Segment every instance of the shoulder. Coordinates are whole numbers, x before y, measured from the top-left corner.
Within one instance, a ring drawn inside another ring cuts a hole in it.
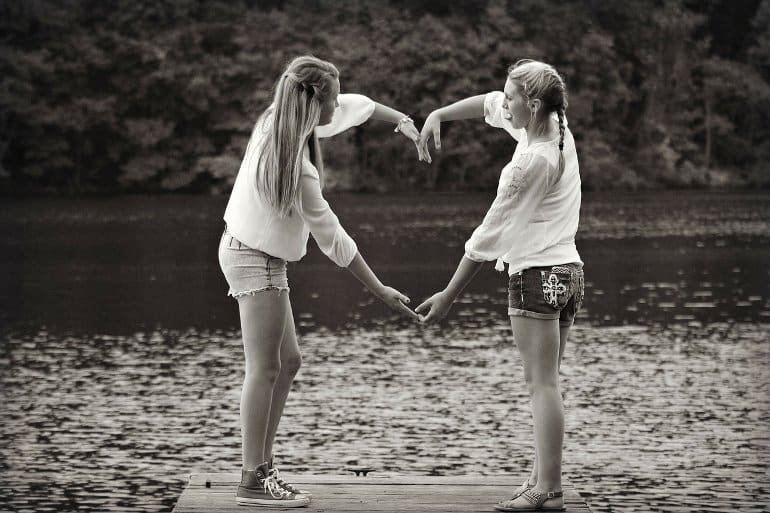
[[[315,165],[307,158],[303,158],[302,165],[302,172],[301,177],[305,177],[317,180],[321,179],[320,178],[319,173]]]
[[[549,155],[545,155],[543,152],[533,148],[534,151],[527,151],[516,157],[511,164],[510,185],[518,189],[539,184],[546,185],[550,183],[558,168],[558,159],[554,163]]]
[[[550,156],[547,152],[548,151],[541,148],[533,147],[534,148],[529,148],[514,159],[511,166],[516,170],[527,172],[537,170],[542,170],[546,171],[550,168],[553,167]]]
[[[514,128],[509,119],[506,119],[506,112],[503,108],[505,98],[505,94],[501,91],[493,91],[488,93],[484,97],[484,119],[487,124],[494,127],[503,129],[517,141],[523,141],[526,137],[526,132],[522,129]]]
[[[488,109],[493,109],[494,107],[501,106],[504,99],[504,93],[501,91],[492,91],[485,94],[484,99],[485,114]]]
[[[318,137],[324,138],[333,136],[355,126],[362,124],[370,118],[375,109],[375,102],[363,95],[352,93],[342,93],[337,96],[338,105],[333,114],[330,123],[316,127],[316,133]]]
[[[365,111],[369,110],[373,111],[375,107],[374,101],[362,94],[354,93],[340,93],[337,98],[340,106],[340,108],[360,109]]]

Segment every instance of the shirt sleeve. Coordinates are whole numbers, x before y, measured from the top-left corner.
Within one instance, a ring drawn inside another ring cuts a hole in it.
[[[514,128],[509,120],[504,117],[505,111],[502,106],[505,98],[504,92],[498,91],[493,91],[485,95],[484,104],[484,118],[487,124],[497,128],[502,128],[512,136],[515,140],[520,141],[526,136],[526,132],[523,128],[521,129]]]
[[[320,138],[330,137],[342,132],[352,127],[360,125],[369,119],[373,113],[375,108],[375,102],[363,95],[357,94],[339,94],[337,98],[339,105],[335,110],[333,114],[332,120],[329,124],[316,127],[316,135]]]
[[[300,178],[298,204],[298,212],[321,250],[326,255],[336,264],[341,267],[348,267],[358,251],[357,246],[341,225],[338,219],[322,195],[319,177],[317,172],[310,164],[305,164],[306,168]]]
[[[524,153],[511,164],[513,168],[509,179],[499,188],[496,196],[481,225],[477,227],[465,245],[465,257],[477,262],[495,260],[510,251],[514,244],[527,242],[521,240],[521,236],[529,223],[535,210],[544,198],[548,188],[550,169],[544,157]]]

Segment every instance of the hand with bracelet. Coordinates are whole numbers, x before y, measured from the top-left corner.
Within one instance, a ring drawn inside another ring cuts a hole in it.
[[[413,141],[418,152],[418,160],[426,160],[420,141],[420,133],[417,129],[411,117],[375,101],[375,109],[372,115],[372,119],[377,119],[394,123],[396,125],[394,132],[403,134],[406,137]]]

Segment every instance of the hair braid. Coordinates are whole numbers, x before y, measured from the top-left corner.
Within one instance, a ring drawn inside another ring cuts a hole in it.
[[[558,146],[560,151],[559,158],[559,179],[563,173],[565,166],[564,148],[565,128],[564,120],[565,114],[564,112],[565,108],[563,104],[561,107],[556,110],[558,118],[559,129],[560,137]]]

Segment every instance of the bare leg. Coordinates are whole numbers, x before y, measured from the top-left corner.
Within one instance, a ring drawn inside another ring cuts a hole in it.
[[[292,383],[301,365],[301,356],[297,340],[291,305],[289,302],[285,325],[280,351],[280,359],[281,363],[280,372],[273,391],[268,428],[265,442],[264,453],[266,458],[270,458],[273,453],[273,445],[286,400],[291,388]]]
[[[513,316],[511,320],[512,330],[524,364],[525,378],[531,395],[537,459],[537,490],[552,491],[561,489],[561,461],[564,425],[562,401],[558,381],[559,357],[561,342],[558,320],[544,320]]]
[[[571,327],[571,325],[569,326],[560,327],[560,334],[559,357],[559,369],[561,363],[564,352]],[[533,460],[533,465],[528,481],[532,486],[536,485],[538,481],[537,466],[537,449],[535,452],[535,456]]]
[[[241,415],[243,468],[251,471],[267,459],[264,452],[274,387],[281,371],[280,350],[289,309],[288,293],[275,290],[269,290],[238,298],[245,357],[245,374],[240,406]]]

